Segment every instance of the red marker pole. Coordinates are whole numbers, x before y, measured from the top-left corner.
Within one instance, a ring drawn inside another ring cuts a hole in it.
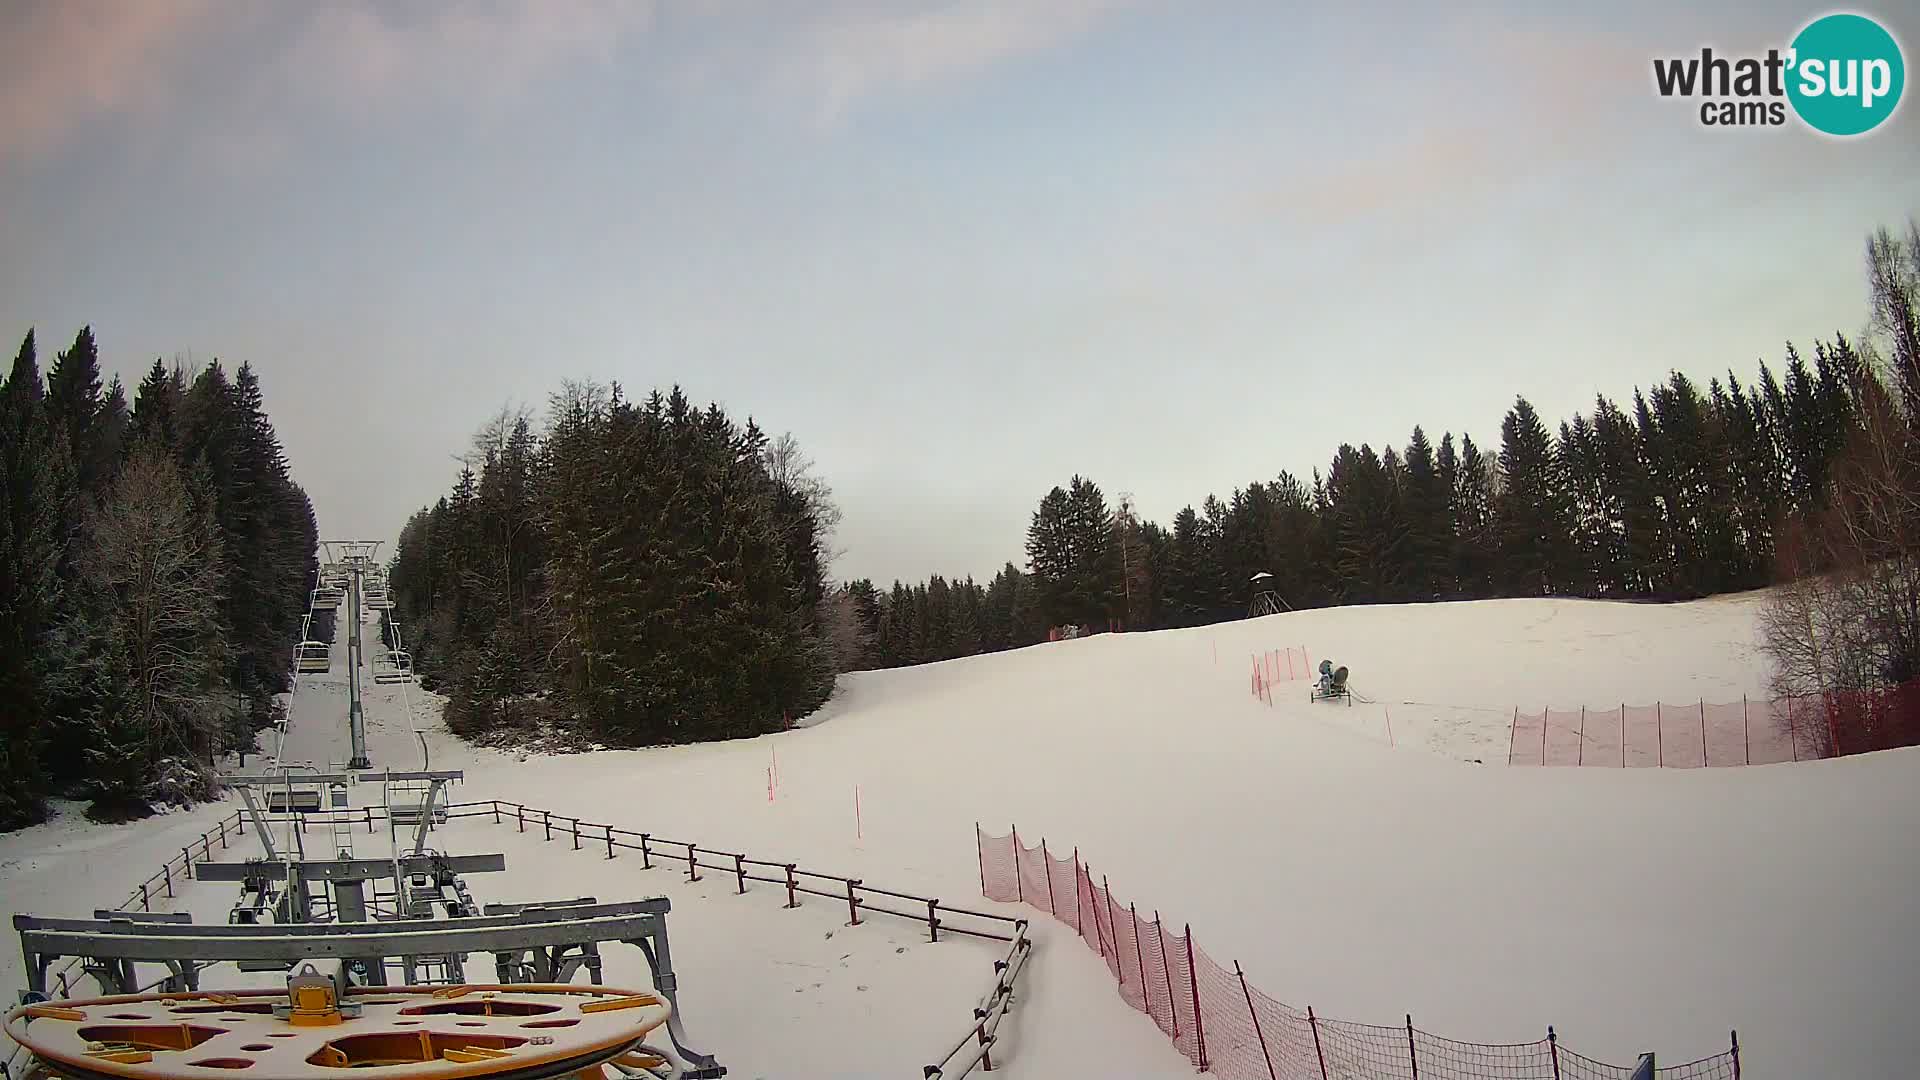
[[[854,791],[854,799],[856,815],[856,840],[863,839],[860,792],[859,786],[856,783]]]

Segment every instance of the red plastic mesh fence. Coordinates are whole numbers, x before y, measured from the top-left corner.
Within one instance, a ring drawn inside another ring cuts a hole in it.
[[[1271,704],[1273,686],[1277,683],[1312,678],[1313,673],[1308,652],[1304,646],[1289,646],[1250,655],[1250,694],[1256,698]]]
[[[1776,763],[1847,755],[1920,744],[1920,682],[1885,690],[1831,692],[1823,696],[1786,697],[1765,701],[1662,703],[1575,709],[1514,710],[1510,733],[1510,764],[1633,767],[1714,767]]]
[[[1327,1019],[1276,1001],[1249,983],[1237,965],[1224,967],[1191,942],[1189,934],[1170,931],[1155,912],[1145,915],[1119,897],[1073,853],[1065,859],[1019,841],[1016,832],[1001,837],[977,834],[983,891],[990,900],[1027,903],[1073,929],[1105,962],[1123,1001],[1150,1017],[1190,1063],[1231,1080],[1629,1080],[1634,1067],[1605,1064],[1568,1050],[1551,1037],[1514,1045],[1461,1042],[1418,1030],[1411,1022],[1386,1026]],[[1737,1080],[1737,1047],[1698,1061],[1655,1071],[1659,1080]]]

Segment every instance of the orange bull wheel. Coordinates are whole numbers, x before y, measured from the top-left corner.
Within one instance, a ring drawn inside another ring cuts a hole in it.
[[[670,1004],[656,995],[594,986],[521,984],[351,988],[341,1003],[274,990],[120,996],[45,1003],[16,1008],[6,1017],[5,1033],[35,1056],[40,1072],[73,1080],[350,1080],[390,1077],[396,1080],[535,1080],[574,1075],[601,1077],[604,1063],[638,1054],[646,1036],[669,1020]]]

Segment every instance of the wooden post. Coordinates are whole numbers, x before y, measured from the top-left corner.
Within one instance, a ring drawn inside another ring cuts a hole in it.
[[[746,890],[746,877],[744,871],[744,858],[742,854],[736,853],[734,857],[736,862],[737,894],[743,895]]]
[[[1557,1036],[1552,1026],[1548,1028],[1548,1037],[1550,1056],[1554,1080],[1561,1080],[1561,1075],[1557,1053]]]
[[[1743,694],[1743,737],[1745,745],[1745,765],[1751,765],[1751,758],[1750,724],[1747,694]]]
[[[1136,949],[1137,968],[1146,1012],[1151,1016],[1150,990],[1146,980],[1146,976],[1144,964],[1144,955],[1140,942],[1136,904],[1130,902],[1129,909]]]
[[[1095,937],[1098,954],[1104,959],[1106,955],[1105,947],[1105,940],[1100,931],[1099,910],[1097,906],[1093,908]],[[1090,900],[1092,890],[1090,864],[1083,866],[1086,878],[1086,891]]]
[[[1013,856],[1013,864],[1016,887],[1016,899],[1024,903],[1024,888],[1020,871],[1020,859],[1022,851],[1017,832],[1017,825],[1010,825]]]
[[[937,899],[928,899],[928,919],[931,942],[938,942],[938,923],[937,912],[939,903]]]
[[[542,809],[543,821],[543,841],[551,841],[551,811]]]
[[[1737,1029],[1730,1031],[1731,1043],[1731,1050],[1733,1073],[1733,1080],[1741,1080],[1742,1074],[1739,1045],[1737,1037]]]
[[[847,892],[850,914],[850,925],[859,925],[858,908],[858,903],[855,891],[856,886],[860,883],[858,879],[849,879],[847,883]]]
[[[1406,1017],[1406,1028],[1409,1040],[1410,1061],[1412,1066],[1412,1080],[1418,1080],[1419,1074],[1417,1055],[1414,1039],[1414,1031],[1409,1013]]]
[[[785,907],[792,908],[798,906],[797,895],[797,883],[795,874],[796,864],[786,864],[786,885],[788,893],[788,901]]]
[[[219,824],[219,837],[223,850],[228,847],[226,825],[223,818]]]
[[[1193,958],[1193,944],[1190,924],[1184,924],[1185,936],[1185,949],[1187,957],[1190,987],[1194,1011],[1195,1036],[1199,1059],[1198,1068],[1202,1071],[1207,1071],[1208,1063],[1205,1046],[1203,1020],[1200,1009],[1196,971]]]
[[[611,859],[615,858],[615,850],[613,838],[613,829],[609,822],[605,827],[605,840],[607,848],[607,858]]]
[[[981,893],[982,897],[988,897],[984,863],[984,849],[981,831],[979,824],[976,820],[976,848],[980,879]]]
[[[698,875],[697,850],[695,843],[687,842],[689,865],[689,882],[696,882],[700,880]]]
[[[166,894],[169,898],[173,896],[170,860],[163,864],[163,875],[165,884]]]
[[[650,852],[649,846],[650,834],[642,832],[641,837],[641,851],[643,858],[643,869],[651,869]]]
[[[493,822],[497,826],[500,822],[499,800],[492,800]]]
[[[1110,886],[1107,878],[1103,875],[1102,888],[1106,895],[1106,904],[1108,916],[1108,929],[1114,939],[1116,960],[1119,956],[1118,946],[1117,923],[1113,914],[1113,905]],[[1116,963],[1116,977],[1120,985],[1124,987],[1124,967]]]
[[[572,820],[571,834],[572,832],[573,850],[580,850],[580,837],[579,833],[580,821],[577,817]]]
[[[525,832],[524,812],[524,807],[516,804],[516,818],[518,826],[518,830],[523,833]]]
[[[1277,1076],[1266,1040],[1262,1029],[1240,963],[1235,961],[1235,972],[1240,982],[1249,1010],[1249,1014],[1261,1047],[1263,1060],[1266,1064],[1270,1080],[1277,1080]]]
[[[142,882],[139,888],[139,892],[141,905],[143,911],[150,910],[149,905],[148,886],[146,882]]]
[[[1797,733],[1797,725],[1794,715],[1794,704],[1790,697],[1787,701],[1787,710],[1789,719],[1790,735],[1790,751],[1794,762],[1798,762]]]
[[[1051,872],[1051,863],[1045,840],[1043,836],[1041,847],[1043,858],[1043,866],[1046,876],[1049,906],[1048,912],[1057,916],[1057,909]]]
[[[1161,957],[1165,987],[1173,1028],[1173,1038],[1177,1041],[1179,1034],[1177,1009],[1173,1003],[1173,993],[1171,983],[1171,965],[1166,956],[1163,928],[1160,915],[1156,908],[1154,915],[1154,922],[1156,945]]]

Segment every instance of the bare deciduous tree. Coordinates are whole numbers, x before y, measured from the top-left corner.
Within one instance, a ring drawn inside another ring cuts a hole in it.
[[[65,635],[83,659],[82,670],[98,691],[98,708],[88,719],[88,749],[103,801],[137,813],[137,805],[153,798],[170,799],[189,793],[149,790],[164,761],[173,776],[195,773],[217,745],[238,708],[224,677],[229,647],[220,616],[223,593],[221,545],[207,499],[195,497],[166,449],[151,444],[138,447],[126,462],[107,499],[88,514],[82,578],[88,597]]]
[[[799,493],[818,526],[821,549],[821,563],[829,567],[843,553],[831,547],[831,538],[843,515],[833,498],[831,487],[815,470],[815,461],[801,449],[797,439],[790,431],[770,440],[763,454],[765,467],[770,478],[777,484]]]

